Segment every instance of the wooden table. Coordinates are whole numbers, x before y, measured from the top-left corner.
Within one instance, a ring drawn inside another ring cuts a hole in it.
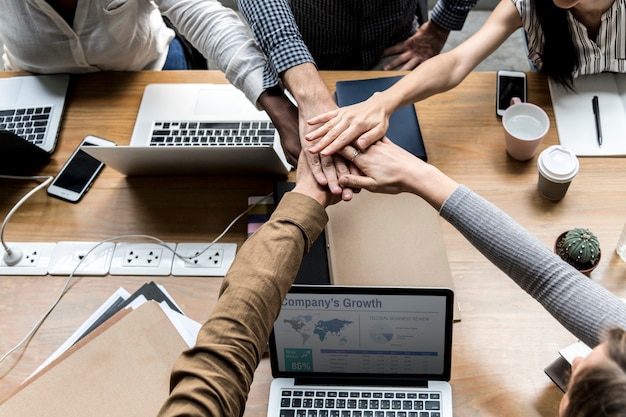
[[[602,262],[590,277],[622,297],[626,296],[626,266],[613,251],[626,215],[626,160],[618,158],[580,158],[580,172],[562,202],[549,202],[537,194],[536,158],[528,162],[516,162],[506,155],[500,119],[495,116],[495,72],[473,72],[458,88],[415,104],[430,162],[505,210],[551,247],[558,233],[576,226],[588,227],[598,235],[603,251]],[[557,355],[557,351],[575,340],[533,300],[479,254],[459,233],[442,220],[441,224],[463,318],[455,325],[452,379],[455,416],[555,416],[561,394],[542,371]],[[107,167],[83,200],[75,205],[48,197],[43,191],[35,195],[15,214],[6,231],[7,241],[57,242],[62,241],[98,241],[118,235],[133,233],[151,234],[169,242],[206,242],[216,237],[233,218],[247,207],[247,197],[272,192],[272,178],[125,178]],[[127,145],[145,84],[159,82],[224,82],[221,72],[182,72],[100,73],[73,77],[65,117],[57,150],[45,172],[53,175],[83,137],[91,133]],[[152,277],[79,277],[27,346],[0,363],[0,398],[13,390],[67,338],[114,290],[121,286],[132,292]],[[0,355],[21,340],[57,296],[67,278],[60,276],[26,277],[1,276],[0,281]],[[221,278],[156,277],[154,281],[164,285],[188,316],[202,323],[214,305]],[[535,73],[528,73],[529,100],[547,110],[552,126],[540,150],[558,141],[546,78]],[[268,359],[258,368],[245,416],[265,416],[270,375]],[[0,180],[0,213],[4,216],[16,201],[35,184],[31,182]],[[337,80],[391,75],[386,72],[329,72],[322,74],[332,90]],[[241,244],[245,239],[246,221],[241,219],[221,241]]]

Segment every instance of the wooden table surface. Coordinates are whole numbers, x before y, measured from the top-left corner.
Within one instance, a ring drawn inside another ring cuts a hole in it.
[[[560,232],[578,226],[590,228],[599,238],[603,252],[601,263],[589,277],[621,296],[626,297],[626,265],[615,253],[615,246],[626,217],[626,160],[621,158],[580,158],[580,170],[563,201],[550,202],[538,195],[536,161],[517,162],[506,155],[501,121],[495,115],[495,72],[474,72],[456,89],[415,104],[430,162],[502,208],[550,247]],[[557,355],[558,350],[576,341],[533,300],[486,260],[446,222],[440,220],[463,319],[454,328],[452,381],[455,416],[556,416],[561,394],[542,371]],[[97,241],[125,234],[148,234],[173,242],[203,242],[213,240],[237,214],[246,209],[248,196],[270,194],[274,178],[126,178],[106,167],[84,199],[75,205],[49,197],[42,191],[30,198],[13,217],[6,230],[6,240],[32,242]],[[202,323],[214,305],[221,278],[141,277],[108,276],[104,277],[79,277],[26,347],[19,349],[0,365],[0,399],[12,391],[71,334],[108,296],[121,286],[132,292],[150,280],[163,284],[188,316]],[[128,144],[145,84],[160,82],[224,82],[222,74],[215,71],[100,73],[73,77],[58,147],[45,173],[54,175],[83,137],[90,134]],[[0,355],[20,341],[52,303],[67,279],[62,276],[0,276]],[[559,142],[546,79],[537,73],[528,73],[528,100],[546,109],[552,126],[539,151]],[[270,377],[269,360],[264,359],[256,374],[245,416],[265,416]],[[2,218],[35,183],[31,181],[0,180],[0,211]],[[384,76],[389,72],[323,72],[330,90],[337,80]],[[221,241],[240,244],[246,239],[245,217]]]

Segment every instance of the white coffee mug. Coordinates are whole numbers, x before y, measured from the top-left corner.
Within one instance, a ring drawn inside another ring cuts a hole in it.
[[[545,111],[538,106],[534,104],[522,102],[516,97],[511,100],[511,105],[506,111],[502,118],[505,135],[506,150],[512,158],[521,161],[525,161],[531,159],[536,153],[543,139],[546,135],[550,126],[549,118]]]

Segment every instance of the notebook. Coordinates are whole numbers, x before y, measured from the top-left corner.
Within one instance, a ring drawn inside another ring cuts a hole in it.
[[[405,193],[395,195],[379,194],[361,190],[349,203],[337,204],[327,208],[329,219],[325,232],[328,245],[328,260],[331,283],[337,285],[444,287],[454,289],[454,282],[440,225],[439,213],[425,201],[416,195]],[[461,319],[461,311],[457,304],[454,314],[457,321]]]
[[[386,136],[396,144],[425,161],[427,160],[427,156],[417,116],[414,105],[410,104],[397,109],[391,116],[389,120],[389,125]],[[380,92],[390,87],[399,80],[402,76],[395,76],[391,77],[387,77],[368,79],[340,81],[336,82],[335,100],[340,107],[349,105],[364,101],[376,92]]]
[[[33,169],[37,169],[49,159],[45,154],[50,155],[55,149],[61,123],[70,76],[66,74],[54,74],[56,75],[22,76],[17,76],[9,78],[0,78],[0,161],[1,171],[8,174],[27,172]]]
[[[361,410],[365,416],[365,407],[373,409],[372,416],[388,416],[387,412],[408,416],[415,412],[420,417],[452,417],[452,403],[450,383],[453,315],[453,293],[450,289],[440,288],[342,286],[329,285],[294,285],[285,299],[272,331],[269,344],[273,380],[271,384],[267,417],[347,415],[347,410]],[[326,407],[329,412],[319,412]]]
[[[229,84],[150,84],[145,88],[129,146],[91,148],[84,150],[110,167],[126,175],[270,174],[286,175],[291,168],[285,157],[278,134],[266,112],[257,110],[241,91]]]
[[[322,231],[303,258],[295,278],[294,283],[299,284],[331,284],[328,256],[328,246],[325,231]],[[295,182],[276,182],[274,186],[274,204],[278,205],[285,193],[291,191],[295,186]]]

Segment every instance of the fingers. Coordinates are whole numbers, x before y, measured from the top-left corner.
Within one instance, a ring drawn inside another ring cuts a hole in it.
[[[307,121],[308,124],[313,125],[324,123],[337,116],[338,112],[338,108],[334,110],[330,111],[313,117]]]
[[[345,189],[365,189],[371,191],[374,189],[375,184],[375,180],[369,177],[364,176],[360,175],[348,174],[350,175],[345,175],[340,178],[340,182],[341,186]]]
[[[324,172],[323,165],[321,158],[319,154],[311,154],[308,152],[304,152],[308,165],[310,168],[311,172],[318,183],[323,186],[327,186],[329,183],[326,176]]]
[[[321,152],[324,155],[331,155],[344,146],[349,143],[351,138],[360,133],[355,129],[351,128],[350,124],[343,119],[339,119],[335,117],[327,121],[321,126],[306,135],[305,140],[312,141],[318,139],[316,143],[310,148],[310,152],[315,153]]]
[[[320,155],[321,166],[323,174],[326,180],[326,184],[331,192],[331,193],[336,194],[342,194],[342,189],[339,185],[338,179],[339,179],[338,171],[342,170],[346,170],[345,166],[345,162],[339,158],[335,158],[334,156],[324,156]]]

